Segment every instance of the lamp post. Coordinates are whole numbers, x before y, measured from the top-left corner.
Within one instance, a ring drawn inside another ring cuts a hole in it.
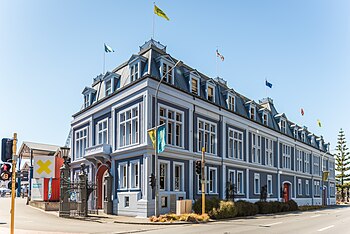
[[[158,95],[160,86],[162,82],[166,75],[170,73],[180,62],[180,60],[178,60],[174,66],[166,73],[163,75],[158,83],[156,90],[155,101],[155,108],[154,112],[155,121],[154,125],[155,133],[155,152],[154,150],[155,158],[155,176],[156,180],[155,193],[155,216],[157,216],[158,217],[160,212],[159,205],[159,176],[158,157],[158,140],[157,136],[158,122]]]
[[[61,147],[60,149],[61,153],[61,157],[64,159],[64,163],[60,169],[60,202],[59,217],[69,217],[70,215],[70,207],[68,199],[68,185],[70,181],[69,176],[70,171],[68,161],[68,157],[70,149],[71,148],[65,147]]]

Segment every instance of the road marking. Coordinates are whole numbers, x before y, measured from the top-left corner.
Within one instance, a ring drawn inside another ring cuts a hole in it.
[[[330,228],[334,227],[334,225],[330,225],[330,226],[320,229],[317,231],[321,232]]]
[[[319,214],[311,216],[311,218],[313,218],[321,216],[322,215]]]
[[[277,222],[275,223],[268,224],[260,225],[262,227],[269,227],[275,225],[281,224],[283,222]]]

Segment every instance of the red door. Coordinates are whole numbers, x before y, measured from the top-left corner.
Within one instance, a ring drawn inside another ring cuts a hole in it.
[[[285,183],[284,185],[283,192],[283,197],[285,202],[289,201],[289,184]]]

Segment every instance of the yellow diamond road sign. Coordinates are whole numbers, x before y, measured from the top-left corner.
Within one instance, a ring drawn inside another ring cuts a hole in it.
[[[34,173],[33,178],[54,178],[55,176],[55,171],[54,173],[55,167],[55,157],[53,156],[35,156],[34,159],[34,167],[33,169]]]

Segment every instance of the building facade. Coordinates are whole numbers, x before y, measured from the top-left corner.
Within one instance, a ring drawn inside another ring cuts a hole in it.
[[[195,161],[201,160],[201,148],[205,147],[206,164],[205,171],[207,196],[226,197],[226,190],[230,183],[235,189],[235,198],[254,202],[259,200],[262,187],[267,187],[268,200],[294,200],[300,205],[322,204],[322,199],[328,204],[335,204],[335,161],[322,137],[316,136],[305,127],[300,126],[289,120],[284,113],[278,113],[274,106],[273,100],[269,98],[256,102],[236,92],[221,78],[210,78],[182,62],[175,66],[178,61],[166,52],[166,47],[153,39],[141,46],[138,54],[132,55],[129,60],[117,67],[112,71],[94,78],[92,86],[83,89],[84,102],[82,110],[73,115],[72,128],[72,170],[71,178],[76,179],[82,162],[86,164],[90,180],[96,183],[97,188],[91,199],[91,206],[101,209],[106,205],[108,184],[104,178],[108,175],[113,176],[112,190],[113,214],[147,217],[154,214],[154,193],[149,184],[149,177],[154,170],[154,149],[146,131],[155,126],[154,116],[158,115],[158,124],[166,124],[167,141],[166,150],[159,155],[159,181],[161,214],[175,210],[176,199],[197,199],[200,195],[200,181],[195,172]],[[159,91],[157,106],[155,106],[155,96],[158,83],[161,77],[165,77]],[[322,171],[329,171],[329,177],[322,181]]]

